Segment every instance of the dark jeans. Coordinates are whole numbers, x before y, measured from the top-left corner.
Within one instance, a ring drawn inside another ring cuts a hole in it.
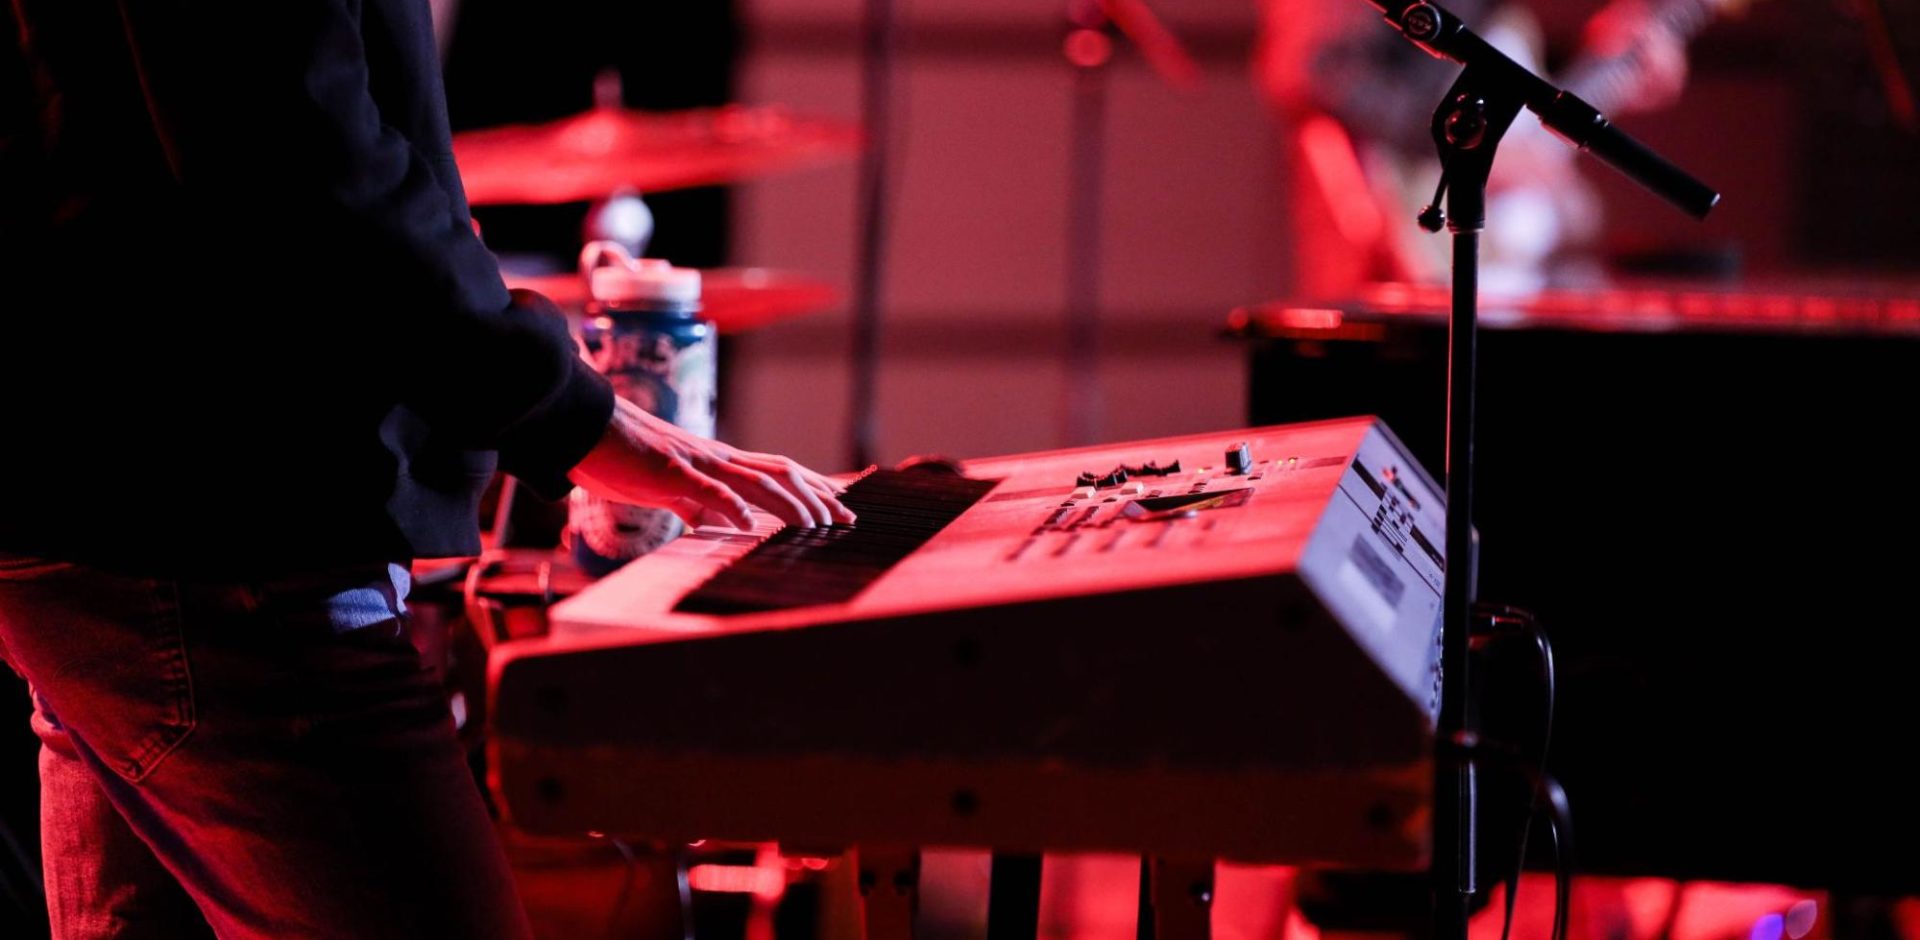
[[[255,585],[205,584],[121,576],[74,565],[0,556],[0,653],[33,687],[41,752],[43,855],[55,937],[527,937],[528,928],[488,815],[455,736],[444,694],[396,620],[364,629],[336,632],[315,607],[316,593]]]

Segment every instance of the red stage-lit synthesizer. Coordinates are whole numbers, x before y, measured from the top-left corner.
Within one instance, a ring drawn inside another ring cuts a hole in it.
[[[554,607],[552,636],[502,646],[492,666],[494,784],[514,822],[534,832],[785,841],[813,845],[953,845],[1019,850],[1128,850],[1161,855],[1419,868],[1427,857],[1444,535],[1442,494],[1379,421],[1350,419],[967,461],[958,474],[924,468],[870,472],[850,484],[846,500],[861,522],[828,530],[781,529],[769,516],[751,533],[702,527]]]

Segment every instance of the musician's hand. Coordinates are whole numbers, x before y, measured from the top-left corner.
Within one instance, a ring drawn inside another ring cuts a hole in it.
[[[1594,16],[1585,27],[1584,53],[1604,58],[1626,57],[1632,66],[1617,73],[1630,84],[1619,97],[1620,104],[1611,109],[1612,114],[1663,109],[1678,100],[1687,80],[1688,68],[1684,41],[1667,25],[1655,17],[1644,0],[1615,0]]]
[[[616,399],[615,412],[600,442],[569,475],[575,484],[615,501],[670,510],[691,525],[719,524],[747,530],[752,524],[749,504],[760,507],[792,525],[813,526],[854,522],[854,514],[838,501],[839,488],[817,473],[785,457],[743,451],[694,434],[650,414],[628,400]]]

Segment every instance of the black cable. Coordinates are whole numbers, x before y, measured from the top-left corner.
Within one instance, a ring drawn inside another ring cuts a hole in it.
[[[1571,892],[1575,871],[1572,837],[1572,817],[1569,799],[1558,781],[1527,762],[1519,749],[1503,743],[1480,740],[1469,734],[1456,740],[1452,747],[1443,750],[1441,759],[1452,763],[1487,762],[1510,764],[1518,768],[1539,795],[1544,797],[1555,861],[1555,918],[1551,940],[1566,940],[1570,913]]]
[[[1538,779],[1539,790],[1546,795],[1550,812],[1549,819],[1555,847],[1556,882],[1555,913],[1552,940],[1566,940],[1570,917],[1571,891],[1575,868],[1574,864],[1572,818],[1568,797],[1558,781],[1543,772]]]
[[[1520,882],[1525,865],[1532,823],[1544,796],[1543,788],[1551,781],[1546,769],[1550,750],[1557,698],[1554,659],[1550,640],[1534,615],[1527,611],[1510,606],[1482,604],[1477,607],[1476,613],[1485,623],[1478,639],[1489,640],[1511,636],[1514,630],[1524,631],[1533,641],[1539,655],[1545,699],[1545,722],[1528,809],[1523,819],[1513,871],[1507,879],[1501,940],[1510,940],[1511,931]],[[1570,873],[1565,880],[1556,877],[1556,903],[1565,906],[1558,899],[1563,891],[1570,893]],[[1556,940],[1561,936],[1556,928]]]
[[[1683,908],[1688,882],[1677,878],[1673,884],[1673,889],[1659,929],[1653,940],[1672,940]]]
[[[620,915],[628,904],[632,890],[639,873],[639,864],[636,855],[630,846],[620,839],[612,836],[604,836],[605,840],[615,848],[626,862],[627,869],[618,893],[609,912],[607,924],[604,933],[610,940],[620,935]]]

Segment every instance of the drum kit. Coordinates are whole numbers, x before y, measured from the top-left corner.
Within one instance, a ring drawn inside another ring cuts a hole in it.
[[[781,106],[731,105],[669,112],[649,112],[603,106],[551,122],[480,129],[455,135],[454,154],[471,205],[543,205],[600,200],[622,193],[650,193],[740,182],[852,158],[862,147],[862,132],[852,123],[798,116]],[[703,318],[713,321],[724,336],[828,309],[840,301],[840,292],[834,284],[793,272],[747,267],[703,270]],[[508,287],[535,289],[571,311],[583,309],[589,297],[584,279],[574,275],[524,275],[503,271]]]
[[[736,105],[668,112],[645,112],[603,104],[581,113],[546,123],[484,128],[454,135],[453,149],[470,205],[485,207],[631,201],[633,195],[743,182],[854,157],[862,150],[862,133],[854,123],[797,116],[784,107]],[[414,563],[416,587],[464,587],[466,612],[486,642],[510,637],[522,628],[514,618],[579,588],[579,573],[541,545],[553,532],[514,535],[511,487],[496,490],[499,502],[484,558],[425,560]],[[835,283],[794,272],[758,267],[702,268],[699,316],[725,337],[831,309],[843,299]],[[586,312],[592,299],[586,273],[527,274],[502,265],[506,286],[537,291],[575,316]],[[529,587],[523,570],[540,572],[537,590]]]

